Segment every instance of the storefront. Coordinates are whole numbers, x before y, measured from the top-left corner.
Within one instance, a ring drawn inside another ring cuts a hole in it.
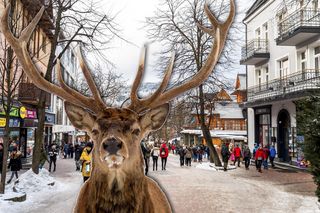
[[[10,111],[9,130],[10,130],[9,135],[10,140],[11,140],[17,144],[19,148],[21,147],[20,138],[20,131],[19,131],[21,120],[19,117],[19,108],[14,106],[13,106]],[[6,123],[5,113],[3,109],[0,108],[0,143],[3,143],[4,131]]]
[[[271,106],[265,106],[263,107],[256,108],[254,109],[255,115],[255,143],[260,145],[263,146],[267,145],[267,146],[271,145]]]
[[[36,109],[31,108],[27,107],[29,108],[23,106],[23,107],[20,108],[20,116],[22,119],[20,131],[20,136],[21,134],[20,140],[23,148],[21,149],[24,157],[28,157],[28,156],[32,155],[32,152],[35,140],[36,130],[38,122],[37,117]]]

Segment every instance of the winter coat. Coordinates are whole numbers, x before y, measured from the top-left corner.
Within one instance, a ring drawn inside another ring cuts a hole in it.
[[[263,147],[264,157],[265,160],[268,159],[269,155],[269,149],[265,147],[264,149]]]
[[[239,147],[235,147],[234,149],[234,153],[235,157],[241,157],[241,149]]]
[[[160,155],[160,151],[159,147],[154,147],[151,152],[151,155],[154,157],[158,157]]]
[[[184,157],[186,153],[186,150],[182,148],[180,148],[178,152],[178,153],[181,158],[185,158]]]
[[[264,160],[265,155],[263,150],[264,149],[261,148],[257,149],[255,156],[255,160]]]
[[[223,160],[223,162],[227,162],[230,156],[230,152],[228,148],[225,144],[223,144],[221,149],[221,153]]]
[[[245,148],[243,152],[244,159],[245,158],[251,158],[251,152],[249,148]]]
[[[192,158],[192,152],[191,148],[187,148],[189,149],[186,149],[186,153],[185,157],[189,159],[190,158]]]
[[[75,145],[75,161],[81,160],[80,159],[82,152],[83,149],[82,148],[80,145]]]
[[[49,154],[50,161],[51,160],[56,160],[58,153],[56,149],[51,149],[48,154]]]
[[[165,143],[161,145],[160,152],[160,157],[163,158],[167,158],[169,153],[168,147],[167,147]]]
[[[18,171],[22,168],[21,157],[21,153],[19,150],[18,152],[14,153],[16,152],[11,153],[10,159],[8,167],[8,169],[11,168],[11,171]]]
[[[82,175],[85,177],[90,177],[91,173],[91,156],[88,152],[87,148],[86,146],[83,150],[82,154],[81,155],[80,159],[82,162]],[[88,172],[87,171],[87,165],[89,165],[89,169],[90,168]]]
[[[270,157],[273,157],[273,159],[276,155],[276,151],[274,147],[271,147],[269,151],[270,151]]]

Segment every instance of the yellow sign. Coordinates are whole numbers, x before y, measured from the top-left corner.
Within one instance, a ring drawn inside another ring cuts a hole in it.
[[[20,110],[20,116],[23,120],[27,115],[27,111],[25,107],[21,107]]]
[[[0,118],[0,127],[5,127],[6,123],[6,118]]]

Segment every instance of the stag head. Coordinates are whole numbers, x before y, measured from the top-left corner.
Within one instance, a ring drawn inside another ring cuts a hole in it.
[[[65,108],[68,116],[73,125],[78,129],[86,131],[94,142],[93,159],[93,173],[98,172],[104,174],[127,174],[131,170],[135,170],[143,165],[140,148],[140,141],[151,131],[159,129],[164,123],[169,111],[169,106],[168,102],[180,94],[198,86],[209,76],[217,62],[226,40],[227,34],[233,20],[235,12],[234,0],[230,0],[230,14],[224,23],[220,23],[214,16],[206,4],[204,9],[212,25],[212,28],[207,28],[198,24],[200,29],[214,37],[214,43],[211,51],[205,63],[199,72],[189,80],[179,86],[166,90],[172,72],[174,61],[174,56],[172,56],[162,81],[158,89],[150,96],[144,99],[138,98],[137,93],[143,74],[145,65],[145,48],[143,48],[137,74],[133,84],[130,97],[131,101],[130,105],[125,108],[111,108],[106,106],[100,95],[91,75],[89,68],[80,52],[79,56],[80,65],[92,93],[92,97],[88,97],[70,88],[63,80],[61,75],[60,62],[57,63],[57,70],[60,86],[53,84],[42,77],[33,62],[27,50],[27,44],[31,35],[40,19],[44,11],[44,7],[42,8],[28,26],[24,29],[19,38],[15,38],[8,27],[8,13],[10,5],[7,6],[1,20],[1,29],[5,37],[12,47],[24,70],[27,75],[39,88],[48,92],[53,93],[65,100]]]

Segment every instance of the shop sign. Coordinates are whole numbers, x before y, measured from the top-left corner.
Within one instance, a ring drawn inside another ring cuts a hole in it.
[[[27,109],[26,119],[27,118],[32,119],[36,119],[37,117],[36,111],[35,110],[31,110]]]
[[[16,107],[12,107],[10,111],[10,116],[15,117],[19,117],[19,108]],[[5,115],[5,111],[1,105],[0,110],[0,115]]]
[[[27,114],[27,109],[25,107],[21,107],[20,110],[20,116],[22,119],[26,118]]]
[[[255,109],[255,113],[256,115],[261,114],[270,114],[270,108],[258,108],[260,109]]]
[[[54,124],[55,122],[55,115],[53,114],[46,113],[45,116],[45,122],[47,123]]]
[[[20,127],[20,120],[21,119],[13,118],[9,120],[9,127]],[[0,127],[5,127],[6,125],[6,118],[0,118]]]

